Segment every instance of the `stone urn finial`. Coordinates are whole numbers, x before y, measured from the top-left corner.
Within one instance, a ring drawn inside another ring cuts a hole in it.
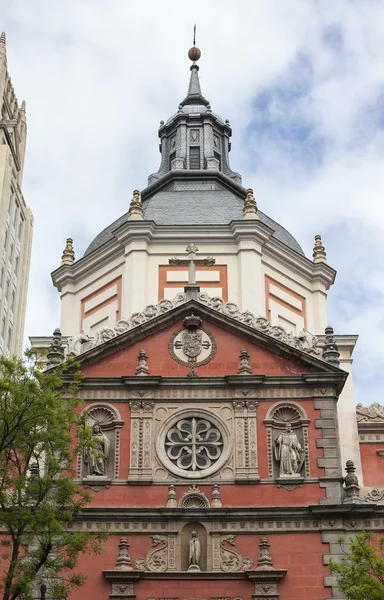
[[[251,375],[252,373],[251,367],[249,361],[250,356],[249,355],[248,351],[244,348],[243,347],[240,351],[240,360],[238,370],[238,374],[243,375]]]
[[[254,219],[259,219],[257,205],[256,201],[253,194],[253,189],[249,188],[246,191],[246,197],[244,201],[243,214],[243,218],[249,220]]]
[[[148,357],[145,350],[141,349],[139,352],[138,357],[138,363],[136,367],[136,375],[143,376],[148,376],[149,374],[149,368],[147,363],[147,359]]]
[[[322,243],[322,241],[321,237],[319,234],[315,235],[315,243],[313,251],[313,262],[316,263],[327,263],[327,261],[325,249]]]
[[[128,221],[144,220],[144,218],[141,199],[139,190],[133,190],[133,197],[130,203],[128,214]]]
[[[73,239],[71,238],[67,238],[66,243],[66,245],[63,252],[61,261],[61,265],[66,265],[71,266],[75,261],[75,254],[73,246]]]

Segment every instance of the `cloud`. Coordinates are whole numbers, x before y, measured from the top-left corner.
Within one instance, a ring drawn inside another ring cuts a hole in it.
[[[383,108],[384,80],[384,4],[378,0],[342,0],[336,3],[326,0],[244,0],[238,5],[229,0],[195,1],[193,11],[181,10],[179,2],[82,0],[55,2],[21,0],[7,3],[2,11],[3,27],[7,31],[9,69],[19,98],[27,100],[28,142],[23,191],[35,215],[35,227],[26,334],[50,334],[59,321],[59,296],[51,285],[50,272],[58,267],[66,236],[73,236],[78,257],[97,233],[127,210],[133,188],[145,188],[147,175],[159,168],[157,125],[173,113],[187,91],[189,66],[186,54],[191,41],[193,20],[197,19],[197,40],[202,50],[200,71],[203,93],[210,100],[214,111],[231,121],[233,132],[231,166],[243,175],[244,185],[254,187],[260,208],[290,230],[311,256],[314,233],[322,233],[330,264],[338,269],[336,284],[329,294],[329,318],[338,333],[360,333],[355,362],[357,400],[366,403],[380,399],[383,360],[380,351],[384,325],[381,309],[383,305],[384,215],[384,112]]]

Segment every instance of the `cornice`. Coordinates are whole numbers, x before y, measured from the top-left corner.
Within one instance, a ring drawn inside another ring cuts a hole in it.
[[[291,360],[295,359],[301,364],[315,368],[317,376],[317,370],[321,373],[325,371],[328,374],[337,373],[341,374],[338,380],[346,379],[347,373],[315,356],[287,344],[280,340],[251,327],[240,321],[230,317],[194,300],[190,300],[167,312],[159,315],[152,319],[109,340],[102,344],[94,346],[77,357],[83,367],[93,363],[151,335],[155,331],[161,330],[181,320],[184,315],[192,310],[206,321],[211,322],[234,334],[255,343],[264,348]]]
[[[265,521],[278,519],[283,520],[319,519],[342,518],[364,518],[371,515],[384,516],[384,505],[379,505],[372,503],[350,505],[346,504],[325,504],[302,506],[271,506],[249,507],[234,507],[187,509],[180,507],[171,508],[153,507],[126,507],[122,508],[106,507],[85,507],[74,521],[77,522],[86,520],[103,521],[107,519],[111,521],[141,521],[156,522],[161,518],[169,522],[196,520],[219,520],[232,522],[240,519]],[[203,482],[199,482],[202,488]],[[257,529],[251,532],[257,533]],[[164,487],[168,487],[165,482]]]
[[[327,291],[335,281],[336,271],[326,263],[315,263],[303,255],[290,248],[272,236],[267,241],[263,247],[263,254],[273,259],[290,268],[292,272],[303,277],[311,282],[317,281],[323,285]]]
[[[111,263],[112,261],[121,256],[123,258],[124,252],[123,247],[113,238],[105,243],[90,254],[83,257],[71,265],[62,265],[57,269],[51,273],[52,280],[55,287],[61,292],[64,286],[78,283],[83,279],[96,272],[102,267]]]
[[[171,181],[176,180],[184,180],[182,181],[199,179],[210,180],[217,180],[230,190],[244,199],[246,195],[246,189],[241,185],[224,174],[220,171],[194,170],[185,170],[176,170],[170,171],[142,190],[141,193],[142,202],[145,203],[146,199],[153,195],[156,191],[157,192]]]
[[[65,285],[76,284],[84,278],[104,267],[114,260],[123,256],[125,247],[133,241],[138,240],[149,243],[153,242],[160,244],[180,243],[192,238],[198,243],[238,245],[241,240],[251,240],[260,245],[263,255],[273,259],[285,266],[311,283],[318,281],[328,290],[335,280],[336,271],[324,263],[315,264],[303,255],[295,251],[273,237],[273,229],[258,220],[233,221],[227,225],[218,224],[192,225],[158,225],[152,221],[128,221],[113,231],[113,237],[91,253],[79,259],[72,266],[64,265],[52,272],[52,279],[55,286],[60,292]]]

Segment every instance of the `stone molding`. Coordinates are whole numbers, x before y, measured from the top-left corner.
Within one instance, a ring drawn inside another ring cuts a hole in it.
[[[153,461],[152,446],[153,448],[152,439],[153,417],[154,401],[149,399],[130,401],[129,404],[131,409],[130,426],[130,464],[128,482],[145,482],[150,483],[152,480],[152,467]]]
[[[280,326],[272,326],[264,316],[256,316],[248,310],[241,312],[236,304],[232,302],[225,302],[222,298],[216,297],[211,298],[207,293],[198,293],[197,303],[206,306],[215,311],[256,330],[276,340],[318,359],[322,359],[322,351],[317,337],[308,332],[302,331],[295,337]],[[93,338],[80,334],[68,339],[68,354],[80,355],[117,337],[126,332],[141,326],[145,323],[187,302],[187,293],[178,293],[173,300],[162,300],[156,305],[149,305],[141,312],[133,313],[129,318],[118,321],[114,328],[103,328]]]
[[[239,483],[243,482],[246,483],[254,482],[259,479],[258,460],[257,429],[257,410],[258,401],[253,399],[245,400],[238,400],[232,401],[234,416],[234,430],[235,436],[233,445],[235,457],[235,480]]]
[[[383,505],[376,507],[369,503],[362,505],[355,505],[362,509],[351,515],[349,511],[342,511],[349,516],[340,517],[339,512],[329,511],[328,517],[325,510],[317,519],[309,515],[305,518],[301,515],[286,515],[279,518],[269,516],[264,518],[228,520],[228,514],[217,514],[212,519],[211,512],[217,512],[212,509],[204,509],[204,519],[201,509],[192,510],[176,509],[169,509],[170,514],[165,521],[163,508],[161,514],[157,512],[157,520],[149,520],[143,521],[143,514],[139,512],[135,520],[123,521],[118,517],[94,520],[83,515],[83,519],[68,525],[68,530],[90,531],[107,530],[110,534],[123,535],[149,535],[166,536],[179,534],[186,523],[193,519],[204,523],[210,536],[245,535],[267,535],[276,532],[286,533],[303,532],[335,532],[338,538],[343,531],[356,533],[363,530],[384,531],[384,518]],[[258,508],[254,512],[261,512]],[[327,508],[318,506],[318,509]]]

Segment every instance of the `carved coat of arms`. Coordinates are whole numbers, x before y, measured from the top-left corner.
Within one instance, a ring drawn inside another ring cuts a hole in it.
[[[214,338],[210,331],[203,327],[200,317],[193,314],[185,318],[183,327],[174,332],[169,343],[169,349],[173,358],[178,362],[193,369],[210,361],[213,357],[216,351],[216,343]]]
[[[192,332],[190,331],[182,331],[182,347],[184,352],[189,358],[193,359],[197,357],[201,353],[202,349],[203,337],[203,332],[200,330],[196,330]]]

